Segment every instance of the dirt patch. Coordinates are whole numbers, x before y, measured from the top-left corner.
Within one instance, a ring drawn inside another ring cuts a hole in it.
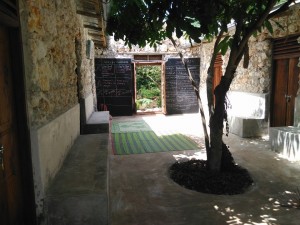
[[[194,190],[200,192],[219,195],[230,195],[241,194],[248,190],[253,184],[253,180],[247,170],[237,165],[234,166],[224,171],[218,173],[207,170],[207,164],[205,160],[190,160],[185,162],[177,162],[170,167],[169,172],[171,179],[180,185],[188,189]]]

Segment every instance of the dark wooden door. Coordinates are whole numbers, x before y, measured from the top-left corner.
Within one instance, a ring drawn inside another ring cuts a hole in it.
[[[299,38],[299,34],[287,36],[273,40],[273,72],[273,84],[271,106],[271,111],[270,115],[271,119],[271,126],[289,126],[293,125],[294,115],[295,99],[299,85],[299,73],[300,71],[297,65],[299,60],[300,54],[300,46],[297,40]]]
[[[298,61],[298,56],[293,58],[284,58],[275,60],[274,67],[275,76],[274,77],[274,85],[273,96],[272,113],[271,126],[293,126],[294,114],[295,98],[297,93],[298,87],[299,73],[300,71],[298,65],[297,67]]]
[[[22,211],[22,198],[21,177],[18,150],[18,146],[15,111],[14,106],[12,74],[12,70],[10,50],[10,41],[8,28],[0,25],[0,146],[3,150],[2,158],[0,156],[0,224],[6,225],[7,224],[12,225],[19,224],[23,224]]]

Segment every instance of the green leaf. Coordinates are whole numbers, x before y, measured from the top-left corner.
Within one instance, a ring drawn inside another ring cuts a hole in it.
[[[230,36],[226,36],[218,45],[216,50],[218,51],[216,52],[221,52],[222,55],[225,55],[228,49],[230,41],[229,43],[228,41],[230,40]]]
[[[269,20],[266,20],[264,24],[268,30],[269,32],[269,33],[273,34],[273,29],[272,25]]]

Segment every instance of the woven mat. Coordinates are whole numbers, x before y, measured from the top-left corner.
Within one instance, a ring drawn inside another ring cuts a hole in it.
[[[147,131],[151,131],[151,129],[147,123],[143,120],[135,120],[133,121],[120,121],[122,122],[117,121],[113,121],[112,124],[111,132],[114,133],[123,133],[132,132]]]
[[[162,152],[184,150],[194,150],[199,149],[198,145],[192,140],[186,136],[178,133],[174,134],[168,134],[160,135],[162,134],[157,135],[154,131],[141,131],[137,132],[112,133],[112,141],[114,154],[119,155],[138,154],[147,153]]]

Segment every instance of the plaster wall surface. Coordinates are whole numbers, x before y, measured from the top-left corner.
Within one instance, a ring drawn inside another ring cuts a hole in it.
[[[36,198],[39,209],[39,211],[42,211],[42,201],[47,188],[56,174],[60,168],[69,150],[78,136],[80,131],[79,114],[80,113],[79,104],[77,105],[58,117],[47,124],[37,129],[32,129],[31,132],[32,147],[33,161],[33,167],[35,179]]]
[[[84,102],[85,108],[85,120],[87,121],[90,117],[94,111],[94,99],[92,94],[89,95],[84,99],[85,103]]]

